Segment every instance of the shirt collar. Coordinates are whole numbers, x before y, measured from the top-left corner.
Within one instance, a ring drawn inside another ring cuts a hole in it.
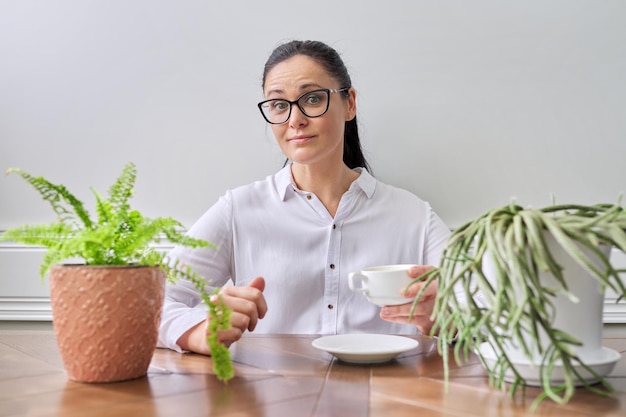
[[[368,171],[360,167],[353,170],[360,173],[359,177],[351,184],[350,190],[360,188],[369,199],[373,196],[376,186],[376,180]],[[289,163],[276,174],[276,180],[277,188],[280,192],[280,196],[283,202],[286,199],[288,191],[297,189],[293,180],[291,172],[291,163]]]
[[[275,179],[278,191],[280,192],[281,201],[285,201],[287,195],[287,191],[295,189],[295,187],[293,184],[291,173],[291,163],[289,163],[279,171],[276,175]]]

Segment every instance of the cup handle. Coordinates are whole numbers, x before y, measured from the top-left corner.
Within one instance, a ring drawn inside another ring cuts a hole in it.
[[[368,281],[367,276],[357,272],[353,272],[348,274],[348,280],[349,288],[354,292],[367,294],[367,289],[362,285]],[[361,285],[357,286],[356,283],[357,278],[360,282]]]

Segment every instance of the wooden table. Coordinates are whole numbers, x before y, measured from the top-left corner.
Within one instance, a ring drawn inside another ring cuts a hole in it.
[[[127,382],[110,384],[85,384],[69,381],[63,369],[53,333],[49,331],[0,331],[0,416],[162,416],[166,417],[221,416],[309,417],[396,416],[428,417],[435,416],[525,416],[538,390],[532,388],[512,399],[505,393],[488,387],[488,378],[475,356],[461,366],[451,365],[451,377],[447,393],[443,380],[442,362],[433,341],[425,337],[418,337],[420,346],[388,363],[375,365],[356,365],[344,363],[310,346],[315,336],[283,335],[248,335],[231,348],[237,375],[225,386],[212,375],[211,358],[193,354],[181,354],[157,348],[147,377]],[[534,415],[543,416],[625,416],[626,409],[626,338],[606,338],[604,345],[623,353],[610,379],[618,393],[612,398],[605,398],[580,389],[569,404],[560,406],[544,400]]]

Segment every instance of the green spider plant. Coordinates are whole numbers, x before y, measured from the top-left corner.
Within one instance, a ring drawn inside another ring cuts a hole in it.
[[[43,199],[50,203],[58,219],[51,224],[25,225],[7,230],[0,236],[0,240],[16,242],[29,245],[43,246],[47,249],[40,267],[42,281],[50,267],[71,258],[79,258],[87,265],[110,265],[160,266],[169,282],[174,282],[180,278],[192,281],[200,292],[201,298],[208,306],[212,327],[206,337],[212,352],[215,372],[219,379],[226,381],[234,375],[228,349],[217,340],[217,331],[230,327],[230,311],[222,302],[211,302],[211,294],[206,291],[204,279],[196,274],[188,267],[168,262],[165,252],[158,250],[153,246],[164,238],[175,244],[192,248],[207,247],[218,248],[208,242],[185,235],[180,222],[170,217],[146,218],[139,211],[131,209],[128,201],[133,195],[137,171],[134,163],[128,163],[109,190],[107,199],[94,189],[96,219],[85,209],[84,204],[62,185],[54,184],[42,177],[36,177],[20,169],[12,168],[6,172],[18,174],[38,191]]]
[[[626,252],[626,212],[619,204],[577,205],[554,205],[539,209],[525,208],[513,203],[506,206],[490,210],[454,231],[447,243],[440,263],[437,267],[417,279],[439,287],[432,317],[434,321],[432,335],[438,335],[438,349],[444,360],[444,370],[446,382],[449,376],[448,361],[448,349],[452,344],[454,357],[458,364],[472,352],[476,352],[485,365],[485,359],[479,350],[481,344],[487,341],[500,356],[494,366],[486,367],[492,386],[506,390],[505,373],[515,375],[508,392],[513,397],[518,387],[526,387],[526,382],[503,347],[513,344],[521,346],[527,356],[531,356],[528,340],[532,340],[532,348],[539,354],[542,391],[533,404],[533,409],[546,397],[558,403],[566,403],[571,399],[577,384],[600,394],[610,395],[612,387],[606,380],[584,364],[572,347],[582,345],[580,340],[552,326],[554,296],[558,294],[569,296],[567,276],[555,261],[547,245],[546,234],[550,234],[567,254],[599,281],[601,290],[610,288],[623,298],[626,291],[619,274],[625,271],[614,268],[602,246],[615,247]],[[563,383],[552,383],[550,377],[556,363],[563,368]],[[589,384],[577,369],[582,368],[599,379],[602,388]],[[539,279],[540,273],[547,273],[556,280],[557,285],[544,285]],[[486,276],[487,255],[495,267],[495,280]],[[415,297],[413,306],[417,305],[423,291]],[[487,306],[479,301],[481,297],[490,300]],[[522,297],[519,293],[520,289],[526,292]]]

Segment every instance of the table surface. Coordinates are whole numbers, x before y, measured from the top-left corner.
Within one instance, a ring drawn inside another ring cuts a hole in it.
[[[0,330],[0,416],[179,416],[183,417],[204,416],[342,416],[410,416],[414,417],[449,416],[524,416],[529,414],[530,405],[539,391],[532,387],[512,398],[506,393],[489,387],[487,374],[475,356],[460,365],[451,364],[451,377],[446,391],[441,357],[437,353],[434,341],[426,337],[416,337],[420,346],[387,363],[372,365],[346,364],[311,346],[314,335],[248,335],[231,347],[236,373],[235,377],[226,384],[219,382],[212,373],[211,358],[193,354],[182,354],[162,349],[156,349],[147,377],[125,382],[109,384],[86,384],[69,381],[64,371],[52,331],[20,331]],[[625,416],[626,409],[626,338],[613,337],[604,339],[604,345],[623,354],[609,379],[616,390],[615,397],[606,398],[579,388],[570,403],[562,406],[544,400],[534,414],[540,416]]]

